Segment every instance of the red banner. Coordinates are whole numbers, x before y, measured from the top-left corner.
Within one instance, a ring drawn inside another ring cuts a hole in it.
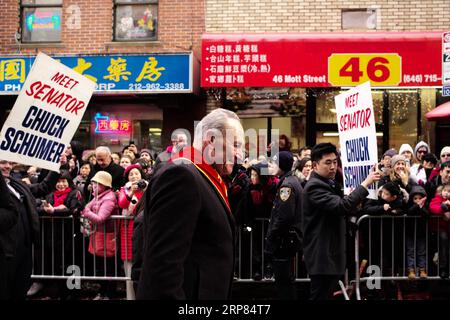
[[[355,86],[370,80],[374,87],[419,86],[440,86],[442,82],[442,50],[441,46],[442,32],[384,32],[382,33],[312,33],[290,34],[204,34],[202,40],[202,70],[201,81],[202,87],[328,87]]]

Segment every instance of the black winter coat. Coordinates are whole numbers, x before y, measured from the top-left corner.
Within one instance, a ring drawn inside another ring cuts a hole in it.
[[[147,198],[144,216],[144,247],[143,264],[137,294],[137,299],[192,299],[196,300],[217,299],[226,299],[230,296],[233,277],[234,255],[234,219],[210,183],[192,163],[177,164],[168,163],[155,174],[151,187],[146,192],[151,194]]]
[[[6,299],[7,295],[6,288],[7,279],[6,264],[5,250],[3,242],[8,238],[4,238],[4,234],[14,227],[18,220],[18,213],[12,201],[11,196],[3,176],[0,173],[0,300]]]
[[[296,251],[301,249],[301,241],[297,244],[296,248],[286,248],[291,236],[290,232],[296,232],[300,240],[301,234],[301,215],[302,205],[301,207],[302,188],[298,178],[292,175],[292,171],[281,177],[277,187],[277,191],[272,210],[267,233],[266,246],[266,253],[279,257],[287,257],[295,255]]]
[[[352,193],[347,196],[343,196],[340,184],[331,185],[330,180],[322,177],[313,171],[310,178],[303,191],[303,217],[302,221],[303,241],[304,258],[307,271],[311,275],[343,275],[345,271],[346,260],[345,245],[346,225],[345,216],[351,213],[364,199],[368,195],[368,191],[362,186],[358,186]]]
[[[13,188],[24,196],[23,203],[28,214],[28,219],[30,223],[31,237],[32,241],[36,246],[40,247],[40,227],[39,216],[37,210],[35,197],[40,198],[44,197],[52,191],[60,175],[61,174],[51,171],[42,182],[29,185],[24,184],[22,181],[10,178],[10,184]],[[14,227],[5,235],[9,237],[9,241],[8,241],[10,248],[15,248],[16,242],[16,231]]]
[[[120,166],[111,161],[108,167],[102,168],[97,164],[92,167],[89,175],[86,180],[84,190],[84,199],[87,204],[90,201],[92,196],[90,191],[88,189],[89,183],[90,185],[91,180],[98,171],[105,171],[109,173],[112,177],[112,189],[115,191],[119,190],[125,183],[124,173],[124,169]]]

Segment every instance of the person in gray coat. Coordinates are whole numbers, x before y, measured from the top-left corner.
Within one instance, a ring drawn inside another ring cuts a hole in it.
[[[303,206],[302,225],[304,258],[307,271],[311,279],[310,300],[325,300],[330,299],[339,279],[344,275],[346,263],[345,242],[346,226],[345,217],[367,197],[369,185],[379,180],[380,176],[379,172],[371,171],[364,181],[347,196],[343,195],[342,188],[335,180],[338,163],[338,153],[335,146],[330,143],[320,143],[312,149],[313,172],[303,191]]]

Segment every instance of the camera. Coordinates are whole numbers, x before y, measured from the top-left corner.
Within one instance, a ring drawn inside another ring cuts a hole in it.
[[[142,180],[139,180],[136,184],[138,188],[142,190],[146,188],[147,187],[147,183],[144,179],[140,179]]]

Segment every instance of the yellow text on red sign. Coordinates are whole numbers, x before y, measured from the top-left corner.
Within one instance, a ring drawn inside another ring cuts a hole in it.
[[[392,53],[374,54],[355,53],[351,54],[332,54],[328,60],[328,82],[334,86],[351,86],[358,85],[370,80],[372,86],[394,86],[399,84],[402,78],[401,71],[401,58],[398,54]]]

